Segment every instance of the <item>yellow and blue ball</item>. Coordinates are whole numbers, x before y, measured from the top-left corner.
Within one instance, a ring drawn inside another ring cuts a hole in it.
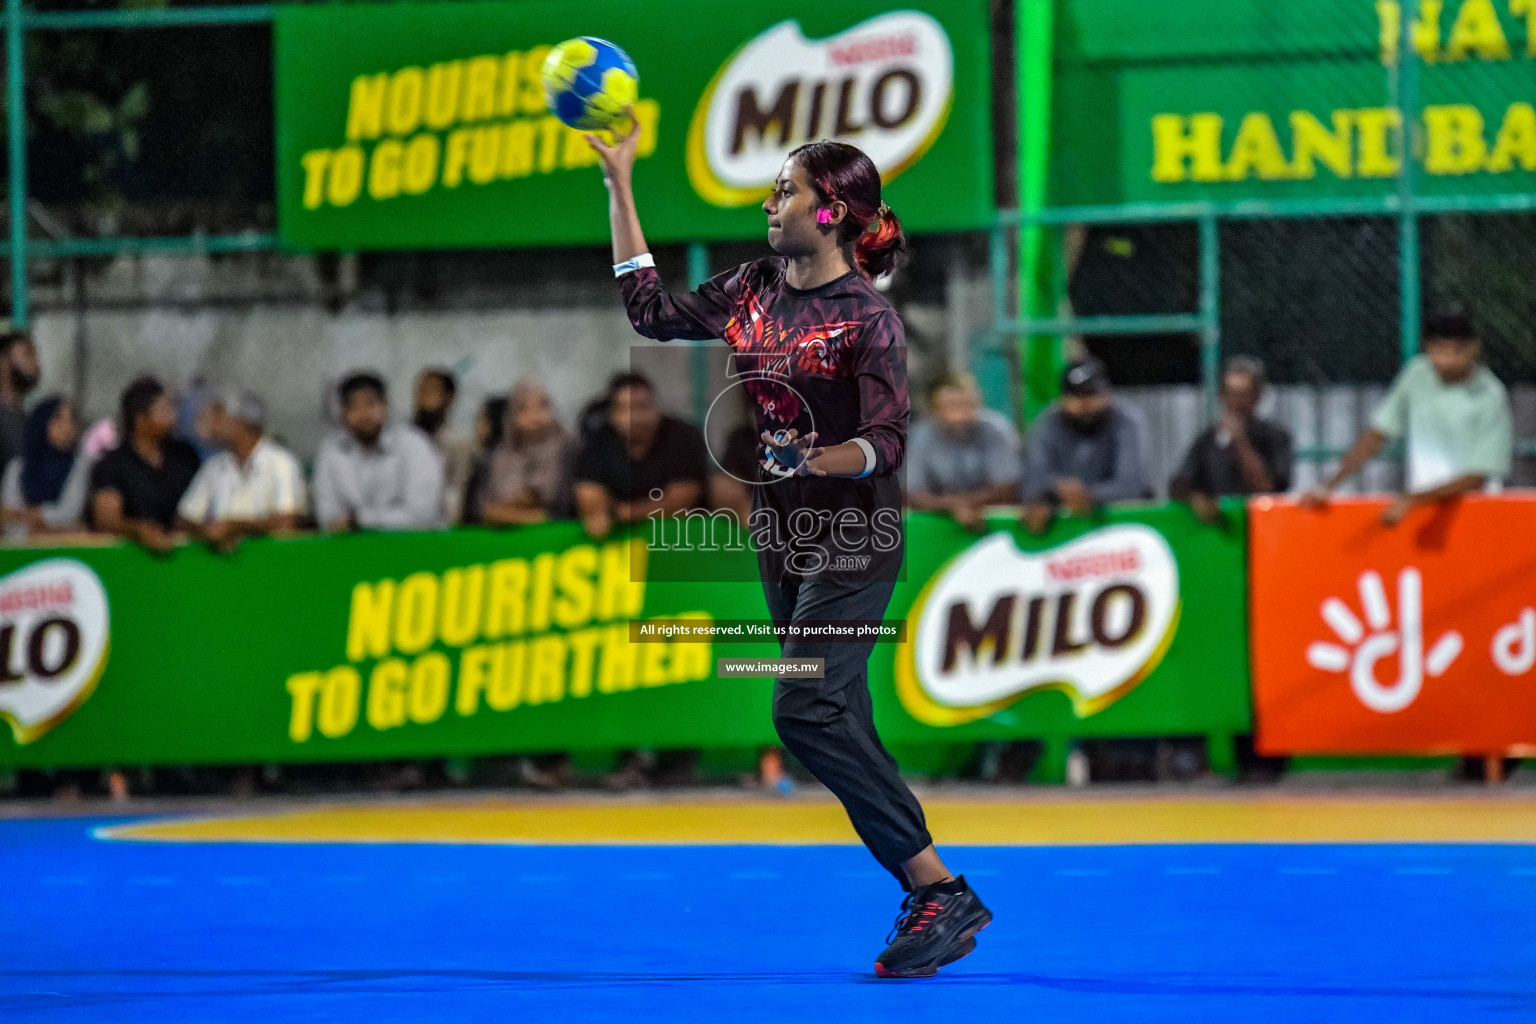
[[[582,131],[609,129],[624,118],[624,108],[635,101],[638,95],[638,76],[634,63],[624,51],[612,43],[595,37],[579,37],[558,44],[550,52],[542,68],[542,77],[549,108],[565,124]]]

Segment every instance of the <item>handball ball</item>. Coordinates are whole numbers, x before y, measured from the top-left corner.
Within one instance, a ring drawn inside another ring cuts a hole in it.
[[[624,118],[624,108],[636,101],[638,94],[638,78],[635,64],[624,51],[612,43],[595,37],[579,37],[558,44],[550,52],[542,68],[542,77],[549,108],[566,125],[582,131],[609,129]]]

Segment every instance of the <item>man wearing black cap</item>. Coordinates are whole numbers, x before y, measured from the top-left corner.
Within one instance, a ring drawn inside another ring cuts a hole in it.
[[[1059,506],[1084,517],[1107,502],[1151,498],[1152,491],[1148,478],[1145,448],[1147,428],[1138,411],[1113,400],[1106,370],[1101,362],[1090,357],[1069,363],[1062,375],[1062,396],[1035,420],[1027,441],[1023,472],[1024,524],[1033,532],[1043,532]]]

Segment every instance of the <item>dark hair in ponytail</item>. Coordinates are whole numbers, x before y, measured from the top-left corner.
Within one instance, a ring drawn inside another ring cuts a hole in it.
[[[881,200],[881,180],[878,170],[871,159],[858,147],[835,141],[823,140],[799,146],[788,155],[804,169],[820,200],[826,204],[841,200],[849,211],[839,227],[839,241],[845,246],[851,244],[857,268],[870,278],[892,271],[903,261],[908,251],[899,219]]]

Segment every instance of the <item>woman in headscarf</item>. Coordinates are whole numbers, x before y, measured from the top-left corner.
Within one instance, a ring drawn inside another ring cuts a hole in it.
[[[9,536],[84,531],[84,512],[90,477],[90,460],[79,451],[79,424],[73,405],[62,397],[52,396],[40,402],[26,415],[21,454],[7,465],[0,480],[0,515]]]
[[[548,391],[539,384],[524,382],[514,386],[509,396],[503,438],[492,452],[481,489],[481,504],[485,524],[510,525],[544,521],[563,514],[571,437],[556,418]]]
[[[504,432],[508,399],[504,394],[486,398],[477,414],[474,427],[475,449],[473,464],[464,489],[460,522],[464,525],[483,525],[485,521],[481,504],[487,470],[493,453],[500,444]]]

